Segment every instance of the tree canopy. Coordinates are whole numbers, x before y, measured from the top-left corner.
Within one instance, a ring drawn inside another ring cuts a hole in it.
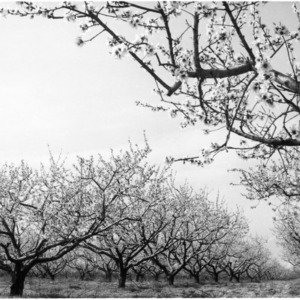
[[[17,9],[1,9],[2,15],[14,15],[25,17],[43,16],[49,19],[64,19],[70,22],[78,21],[82,35],[77,40],[77,45],[82,46],[106,33],[109,52],[117,59],[128,55],[153,78],[158,98],[158,103],[137,102],[139,105],[147,107],[155,111],[168,111],[172,117],[180,117],[182,127],[193,126],[199,123],[205,127],[205,133],[220,130],[224,130],[223,141],[212,142],[210,149],[203,149],[200,154],[188,154],[182,158],[169,158],[170,161],[181,160],[201,165],[211,162],[214,156],[221,151],[235,149],[242,158],[268,158],[277,152],[282,153],[292,146],[299,146],[299,85],[298,81],[300,69],[295,53],[298,49],[300,13],[296,4],[291,5],[291,9],[294,13],[294,28],[288,28],[283,22],[271,23],[266,19],[266,11],[272,8],[272,3],[268,4],[261,2],[173,2],[151,2],[143,3],[119,2],[96,3],[88,2],[78,3],[46,4],[42,6],[29,2],[22,1]],[[282,55],[289,64],[289,73],[274,68]],[[240,138],[238,143],[232,138],[233,134]],[[115,26],[119,22],[123,26]]]

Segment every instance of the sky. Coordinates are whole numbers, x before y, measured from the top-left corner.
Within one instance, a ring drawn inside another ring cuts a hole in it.
[[[106,45],[106,35],[101,37],[83,47],[78,47],[75,42],[80,33],[78,24],[61,21],[51,21],[43,18],[29,19],[8,16],[0,19],[0,85],[1,89],[0,114],[0,166],[6,162],[18,164],[22,160],[37,168],[41,162],[46,163],[49,157],[49,148],[54,155],[63,154],[71,163],[78,156],[87,156],[99,154],[108,155],[110,149],[128,149],[128,139],[142,147],[144,143],[144,130],[152,151],[148,161],[157,164],[164,164],[166,156],[183,157],[187,155],[197,155],[202,147],[210,147],[211,136],[203,135],[203,129],[200,125],[182,130],[177,119],[173,119],[166,113],[158,113],[136,106],[135,101],[156,101],[158,96],[152,91],[155,87],[149,75],[128,57],[120,61],[111,56]],[[240,181],[237,173],[227,171],[233,168],[247,168],[256,162],[244,162],[233,153],[223,153],[217,157],[214,163],[203,168],[177,162],[173,167],[177,174],[177,183],[183,183],[186,179],[195,189],[207,187],[212,199],[219,193],[226,201],[229,208],[234,209],[237,205],[242,209],[249,222],[252,234],[259,234],[269,238],[269,245],[277,256],[279,252],[271,231],[273,213],[270,207],[262,202],[256,209],[250,209],[254,204],[240,194],[246,191],[241,187],[229,185]],[[280,11],[280,17],[286,20],[291,13],[290,3],[276,3],[272,16],[266,14],[267,18],[277,18]],[[2,7],[13,5],[1,2]]]

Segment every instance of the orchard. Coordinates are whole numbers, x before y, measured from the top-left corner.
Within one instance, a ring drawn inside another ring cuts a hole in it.
[[[172,172],[173,164],[184,163],[205,168],[221,153],[234,152],[242,159],[256,162],[250,170],[233,167],[240,175],[240,184],[247,189],[246,198],[251,201],[268,201],[276,214],[274,218],[275,233],[284,252],[283,259],[296,269],[300,266],[299,254],[299,180],[300,112],[299,102],[300,80],[300,62],[297,57],[300,39],[300,5],[290,3],[290,20],[273,20],[269,17],[273,3],[257,2],[165,2],[58,2],[40,4],[21,1],[9,8],[1,4],[0,14],[6,18],[44,18],[46,22],[69,22],[78,27],[78,37],[74,36],[77,46],[83,47],[97,40],[106,45],[112,60],[130,59],[134,68],[142,68],[152,82],[156,98],[154,102],[135,99],[139,109],[150,109],[154,113],[163,112],[176,119],[182,128],[200,127],[204,135],[211,136],[211,146],[193,154],[187,147],[185,156],[174,157],[165,152],[166,165],[160,166],[146,162],[151,151],[146,138],[144,149],[129,143],[129,150],[123,150],[117,155],[113,150],[108,160],[99,155],[88,158],[80,157],[71,168],[61,158],[56,160],[51,153],[49,167],[32,168],[24,162],[18,165],[6,164],[0,167],[0,269],[11,277],[10,296],[22,296],[27,276],[49,276],[53,279],[65,270],[77,272],[82,280],[97,270],[103,272],[108,281],[112,281],[112,274],[117,273],[119,288],[125,288],[130,274],[135,273],[138,279],[146,275],[158,279],[162,274],[171,287],[180,273],[188,274],[198,284],[202,273],[216,282],[225,277],[230,281],[275,279],[284,273],[278,262],[271,259],[264,239],[250,234],[247,221],[240,209],[230,210],[222,198],[212,199],[206,189],[195,190],[188,184],[178,185]],[[219,132],[222,139],[214,140],[214,132]]]

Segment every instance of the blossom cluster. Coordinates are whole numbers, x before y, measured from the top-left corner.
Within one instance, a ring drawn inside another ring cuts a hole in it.
[[[120,60],[129,52],[138,56],[139,63],[153,76],[160,88],[165,89],[165,93],[159,92],[163,104],[170,107],[169,113],[172,117],[183,116],[184,121],[181,126],[193,125],[199,121],[211,126],[222,126],[226,123],[236,128],[242,128],[241,131],[260,135],[258,128],[264,119],[268,125],[278,116],[277,111],[273,107],[275,103],[286,104],[276,84],[277,57],[285,53],[290,69],[290,79],[300,81],[300,65],[296,59],[296,40],[300,41],[300,26],[294,31],[290,31],[286,24],[268,22],[264,24],[260,9],[261,4],[257,2],[249,3],[242,2],[222,3],[164,1],[152,6],[122,2],[110,2],[100,10],[92,3],[84,3],[84,10],[76,9],[68,2],[64,2],[58,12],[68,21],[84,20],[80,25],[81,33],[95,34],[89,39],[78,38],[76,43],[80,46],[92,40],[102,32],[111,36],[108,43],[112,56]],[[50,18],[52,11],[27,4],[27,15],[42,15]],[[113,19],[133,29],[122,36],[109,22]],[[170,101],[166,96],[174,86],[178,88]],[[300,22],[300,13],[295,3],[293,9]],[[197,44],[194,35],[196,31],[192,26],[198,23]],[[12,10],[2,10],[3,16],[7,13],[18,14]],[[97,19],[101,19],[111,31],[106,29]],[[180,95],[189,99],[185,101],[175,98]],[[173,29],[174,17],[183,16],[176,20],[176,25]],[[248,97],[254,97],[248,106]],[[156,111],[161,110],[158,105]]]
[[[196,12],[200,15],[201,15],[205,18],[209,18],[213,16],[217,7],[217,3],[215,2],[209,6],[207,3],[203,2],[196,2],[194,6],[195,12]]]
[[[182,12],[182,7],[184,3],[185,2],[179,1],[163,1],[163,9],[165,14],[168,15],[172,15],[176,17],[180,16]]]
[[[289,132],[292,138],[297,140],[300,141],[300,124],[296,125],[297,124],[293,124],[289,129]]]
[[[119,44],[111,48],[111,54],[112,54],[114,58],[119,59],[123,58],[128,52],[128,49],[126,45],[124,44]]]

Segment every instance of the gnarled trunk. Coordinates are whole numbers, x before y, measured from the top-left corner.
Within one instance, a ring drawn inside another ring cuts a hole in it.
[[[156,273],[154,276],[154,280],[157,281],[159,281],[160,275],[160,273]]]
[[[122,268],[119,271],[119,283],[118,287],[121,288],[125,288],[126,281],[127,275],[127,270]]]
[[[214,273],[214,280],[217,284],[219,281],[219,273]]]
[[[136,281],[138,282],[142,282],[144,278],[144,274],[140,273],[142,272],[137,272],[139,273],[136,273]]]
[[[236,282],[240,282],[240,276],[236,275],[232,272],[231,272],[229,281],[232,282],[233,280],[234,278]]]
[[[106,271],[105,274],[105,278],[107,282],[112,282],[112,272],[110,271]]]
[[[21,272],[15,272],[12,278],[12,284],[10,290],[10,296],[15,297],[13,296],[22,297],[23,293],[25,280],[26,274],[25,274]]]
[[[175,275],[170,275],[170,274],[167,276],[168,282],[169,285],[174,285],[174,281]]]
[[[200,278],[199,274],[193,274],[195,275],[191,275],[194,277],[195,283],[200,283]]]
[[[49,274],[50,277],[52,281],[55,281],[55,275],[53,274]]]

